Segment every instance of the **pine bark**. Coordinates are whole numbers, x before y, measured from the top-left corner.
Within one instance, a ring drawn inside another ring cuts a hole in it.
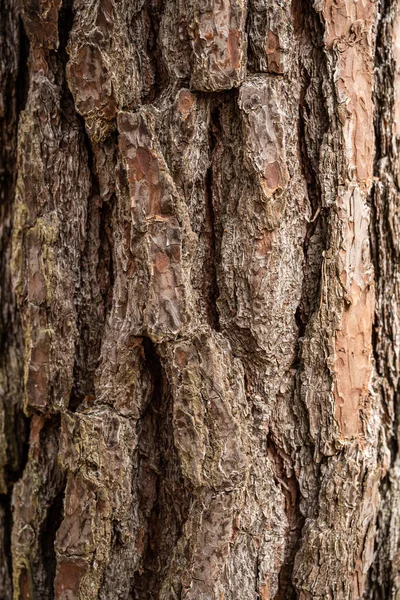
[[[399,600],[400,596],[400,269],[399,156],[400,144],[400,5],[394,0],[77,0],[0,0],[0,230],[0,600]]]

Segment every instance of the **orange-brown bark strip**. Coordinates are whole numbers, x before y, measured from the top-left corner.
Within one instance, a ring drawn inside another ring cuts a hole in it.
[[[344,153],[343,159],[344,185],[337,200],[339,221],[342,227],[338,266],[344,297],[341,320],[336,333],[334,375],[335,410],[342,438],[349,439],[362,435],[363,423],[368,422],[368,414],[364,414],[370,392],[372,365],[372,327],[374,315],[374,288],[369,246],[369,211],[365,200],[372,182],[374,137],[373,122],[373,48],[372,30],[375,20],[375,4],[369,0],[356,3],[332,3],[328,1],[322,3],[321,9],[325,24],[325,47],[335,65],[334,81],[336,94],[336,106]]]

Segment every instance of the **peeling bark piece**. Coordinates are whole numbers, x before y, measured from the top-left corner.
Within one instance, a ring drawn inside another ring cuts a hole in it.
[[[280,106],[279,94],[282,93],[282,87],[271,82],[269,78],[256,77],[248,80],[240,87],[238,103],[242,113],[244,127],[245,159],[250,169],[254,170],[264,195],[266,203],[266,209],[271,221],[275,220],[279,221],[286,205],[279,200],[270,200],[275,195],[280,196],[287,185],[289,177],[286,159],[284,114]]]
[[[65,497],[65,515],[56,537],[57,569],[55,587],[66,591],[70,585],[71,570],[68,566],[74,561],[74,557],[79,557],[78,575],[74,576],[74,585],[83,596],[94,600],[98,598],[103,574],[113,554],[116,543],[112,534],[118,529],[118,541],[124,548],[121,566],[129,562],[133,570],[138,559],[136,548],[135,510],[131,510],[135,501],[132,495],[133,457],[138,437],[136,431],[136,420],[122,417],[111,408],[100,404],[81,413],[63,414],[60,453],[62,465],[69,471]]]
[[[239,361],[231,358],[229,345],[218,335],[205,328],[201,333],[188,340],[168,345],[164,343],[161,350],[173,398],[173,409],[172,420],[174,440],[184,477],[194,490],[192,503],[177,546],[175,555],[160,594],[162,600],[170,598],[174,586],[185,590],[185,598],[196,599],[218,598],[225,593],[224,570],[231,546],[235,521],[240,507],[250,468],[248,432],[245,423],[247,410],[244,394],[243,373]]]
[[[334,454],[343,442],[349,443],[356,438],[366,439],[370,445],[377,432],[377,417],[371,394],[372,358],[372,332],[375,296],[368,234],[369,222],[369,212],[364,193],[354,184],[341,193],[337,200],[337,208],[332,219],[332,250],[325,252],[322,274],[320,306],[310,323],[303,345],[305,370],[302,375],[304,398],[310,412],[310,433],[325,454]],[[328,314],[321,309],[322,304],[329,307]],[[316,367],[319,373],[318,377],[313,376]],[[326,362],[327,373],[321,367]]]
[[[60,521],[61,499],[57,500],[64,488],[64,475],[58,463],[59,425],[57,421],[46,421],[44,417],[36,415],[32,418],[28,460],[22,477],[14,487],[12,500],[13,510],[13,529],[11,543],[13,570],[14,598],[29,598],[38,596],[44,600],[49,600],[53,597],[52,592],[52,555],[44,555],[42,544],[42,536],[46,534],[51,542]]]
[[[246,80],[239,93],[240,120],[235,121],[236,107],[222,106],[219,118],[222,130],[219,134],[219,141],[213,153],[213,204],[217,231],[221,232],[220,247],[221,259],[217,269],[219,294],[220,325],[234,347],[237,355],[246,360],[251,348],[264,364],[271,362],[278,370],[288,368],[293,360],[297,327],[294,316],[301,294],[303,250],[302,239],[308,207],[305,201],[306,193],[303,176],[297,161],[296,132],[297,109],[295,97],[288,92],[285,82],[269,76],[257,77]],[[289,183],[288,162],[293,166],[292,177]],[[278,366],[275,360],[277,349],[281,357]],[[276,102],[281,97],[280,110]],[[270,373],[270,382],[275,377]]]
[[[322,476],[317,516],[307,520],[303,534],[302,549],[297,555],[294,567],[294,581],[298,584],[299,596],[302,600],[337,598],[362,599],[368,570],[373,558],[373,545],[375,522],[378,505],[378,488],[380,476],[380,468],[364,451],[357,441],[329,460],[322,470]],[[317,548],[320,556],[325,556],[325,560],[315,561],[315,553]]]
[[[368,436],[369,422],[374,422],[374,412],[371,408],[370,389],[372,366],[371,350],[374,296],[373,275],[369,243],[369,214],[366,197],[373,176],[372,151],[374,142],[372,97],[373,87],[372,75],[373,63],[371,33],[374,16],[374,4],[368,0],[357,3],[323,1],[319,6],[325,25],[324,35],[325,51],[329,58],[328,76],[336,91],[336,101],[330,108],[337,117],[332,133],[340,152],[341,169],[337,177],[336,197],[332,196],[335,206],[329,226],[329,250],[325,252],[320,305],[328,305],[328,316],[321,307],[310,325],[310,345],[307,349],[314,355],[306,369],[308,381],[314,380],[312,364],[321,361],[324,353],[329,355],[329,370],[317,385],[312,384],[305,393],[313,416],[311,431],[319,440],[324,439],[324,452],[335,453],[334,447],[338,440],[350,442],[352,438]],[[322,177],[330,182],[328,163],[323,161]],[[318,349],[311,338],[320,339],[325,350]],[[332,428],[332,407],[337,426]],[[320,388],[319,401],[315,391]],[[322,400],[320,408],[314,406]],[[323,153],[328,153],[324,146]],[[305,347],[309,344],[306,338]]]
[[[25,28],[31,44],[36,48],[41,49],[45,51],[57,49],[59,44],[58,35],[58,14],[62,4],[62,0],[28,0],[23,3],[23,11],[22,11]]]
[[[294,42],[292,17],[290,7],[290,3],[286,0],[280,0],[272,2],[268,0],[250,0],[249,9],[249,47],[250,51],[249,62],[249,68],[255,72],[265,72],[279,74],[287,73],[290,63],[290,52]]]
[[[141,95],[142,88],[139,69],[137,46],[132,35],[132,23],[137,15],[131,2],[124,0],[124,8],[110,0],[103,2],[97,0],[93,3],[75,2],[74,7],[75,12],[74,23],[68,43],[69,60],[66,71],[68,83],[74,98],[77,111],[84,117],[87,130],[92,141],[97,143],[105,139],[114,128],[117,111],[123,107],[137,106]]]
[[[112,127],[112,122],[117,112],[117,108],[110,80],[110,74],[103,63],[100,51],[96,46],[87,44],[74,52],[70,51],[70,60],[67,72],[70,89],[75,99],[76,108],[81,115],[85,117],[88,132],[94,142],[98,142],[107,136]]]
[[[372,540],[375,535],[375,517],[378,507],[378,488],[381,471],[379,444],[381,412],[372,393],[372,331],[375,299],[369,237],[370,216],[366,198],[372,179],[372,150],[374,142],[372,100],[372,80],[373,54],[370,34],[374,19],[374,3],[365,0],[360,2],[322,2],[317,4],[325,24],[324,37],[327,60],[325,80],[335,91],[334,101],[326,105],[331,114],[328,138],[339,151],[338,167],[328,158],[326,146],[321,147],[319,171],[323,189],[335,180],[335,194],[331,195],[328,229],[328,248],[324,253],[319,307],[307,326],[302,352],[304,370],[301,374],[302,392],[310,416],[310,434],[321,457],[317,511],[310,508],[294,568],[294,580],[300,598],[341,598],[358,599],[363,597],[366,575],[373,559]]]
[[[337,113],[341,124],[346,156],[348,179],[352,179],[354,169],[354,177],[367,190],[371,184],[374,140],[372,90],[373,83],[372,36],[371,37],[375,14],[375,3],[371,0],[364,0],[357,2],[322,0],[319,8],[325,21],[325,34],[324,39],[326,49],[336,64],[334,80],[337,92]]]
[[[215,251],[213,243],[214,233],[213,229],[211,199],[207,181],[210,158],[209,140],[210,134],[210,98],[182,87],[177,93],[169,115],[170,122],[165,153],[171,175],[186,205],[193,237],[192,264],[197,266],[190,271],[190,281],[197,313],[202,322],[208,322],[214,327],[216,315],[212,308],[215,291],[214,263]]]
[[[59,565],[55,582],[54,590],[55,596],[58,600],[70,600],[70,598],[79,598],[80,594],[80,584],[87,570],[87,566],[84,561],[74,556],[70,561],[66,560],[62,561]]]
[[[51,337],[48,330],[33,327],[27,354],[27,365],[25,389],[26,393],[26,410],[33,409],[44,411],[48,408],[49,396],[50,366]],[[32,320],[40,320],[40,316],[37,312]],[[30,311],[31,315],[34,311]]]
[[[127,166],[127,174],[131,195],[131,206],[133,225],[141,232],[147,231],[150,223],[157,220],[161,221],[169,218],[173,212],[174,207],[173,186],[168,174],[166,165],[158,147],[154,130],[154,118],[146,114],[120,113],[118,117],[119,146]]]
[[[146,253],[146,265],[149,275],[148,293],[143,316],[147,331],[155,339],[159,340],[166,336],[176,335],[188,320],[184,273],[182,269],[182,232],[178,217],[178,194],[168,170],[154,131],[154,117],[144,112],[139,114],[120,113],[118,117],[119,141],[120,151],[125,161],[131,201],[131,210],[133,226],[144,236],[144,249]]]
[[[373,271],[369,253],[369,211],[362,193],[358,188],[351,189],[339,200],[340,216],[344,225],[345,236],[341,243],[340,256],[341,266],[340,277],[345,293],[345,303],[340,322],[340,328],[336,334],[335,359],[334,367],[335,375],[334,392],[336,407],[336,416],[343,439],[350,439],[362,433],[361,417],[364,422],[368,420],[368,401],[372,367],[372,327],[374,316],[374,294]]]
[[[143,338],[137,337],[132,332],[124,333],[130,323],[124,322],[120,323],[116,318],[115,327],[107,328],[103,341],[100,358],[100,362],[95,380],[96,394],[96,402],[108,404],[114,407],[117,413],[125,417],[139,419],[153,391],[153,383],[144,360]],[[82,405],[78,410],[84,412],[89,406]]]
[[[185,78],[189,79],[190,75],[190,68],[191,50],[189,37],[188,22],[190,16],[188,13],[188,3],[184,0],[172,0],[167,2],[161,19],[159,40],[162,50],[162,56],[169,74],[171,78],[176,79]]]
[[[244,409],[243,373],[239,361],[230,361],[229,348],[219,337],[210,336],[210,332],[205,332],[190,341],[174,344],[172,355],[166,367],[174,392],[173,420],[175,445],[181,460],[183,474],[196,487],[211,487],[215,489],[227,489],[238,486],[244,481],[248,467],[246,457],[246,440],[240,424],[240,415]]]
[[[66,490],[64,519],[57,533],[56,543],[57,567],[54,588],[61,591],[61,598],[68,599],[73,592],[77,598],[83,597],[93,600],[97,599],[104,565],[107,561],[107,551],[110,543],[111,527],[109,520],[111,516],[111,509],[107,498],[104,494],[103,490],[94,488],[80,476],[69,476]],[[76,563],[72,569],[67,567],[72,563]]]
[[[238,87],[245,77],[247,42],[245,30],[245,26],[247,11],[247,0],[228,0],[224,3],[219,0],[194,0],[193,5],[194,12],[192,21],[189,25],[192,41],[192,53],[191,88],[201,91],[218,91]]]
[[[222,493],[216,494],[209,491],[199,503],[194,505],[185,528],[190,535],[187,551],[191,559],[190,566],[187,571],[183,573],[182,580],[183,586],[187,600],[201,600],[216,599],[224,597],[224,588],[221,577],[230,549],[230,545],[233,534],[235,516],[240,504],[240,493],[235,490],[229,493]],[[161,595],[161,600],[166,600],[168,596]]]
[[[19,170],[17,182],[11,268],[24,329],[26,359],[25,364],[25,409],[29,412],[34,409],[45,413],[55,411],[68,404],[72,386],[75,355],[75,344],[78,334],[76,325],[77,313],[72,292],[79,279],[80,254],[84,247],[86,232],[86,213],[90,187],[86,150],[77,121],[61,110],[61,88],[52,82],[52,73],[48,71],[47,78],[43,72],[36,73],[32,80],[27,106],[19,122],[20,137],[18,151]],[[74,152],[75,160],[70,161],[70,152]],[[77,184],[71,187],[71,181]]]
[[[62,418],[60,459],[69,476],[65,496],[65,516],[56,538],[57,568],[55,588],[65,600],[73,593],[78,597],[109,598],[112,593],[128,600],[132,579],[144,554],[148,524],[147,519],[152,507],[151,503],[141,507],[143,479],[138,482],[138,443],[141,438],[143,425],[140,421],[154,392],[154,383],[145,360],[142,338],[120,332],[125,327],[115,318],[115,327],[107,327],[104,337],[101,359],[95,383],[94,397],[82,403],[75,413],[65,413]],[[149,446],[141,451],[151,452]]]

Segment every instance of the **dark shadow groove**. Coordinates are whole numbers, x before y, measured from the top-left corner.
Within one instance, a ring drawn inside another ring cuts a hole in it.
[[[218,298],[220,294],[219,290],[217,272],[217,266],[220,262],[220,242],[217,241],[222,237],[218,235],[213,203],[213,167],[212,160],[213,152],[217,142],[220,129],[219,118],[219,106],[211,112],[209,131],[209,152],[211,159],[211,163],[206,173],[205,185],[206,219],[210,229],[209,238],[210,236],[210,261],[211,281],[207,306],[209,310],[208,314],[210,326],[217,331],[220,331],[219,314],[217,303]]]
[[[66,49],[68,43],[69,35],[73,25],[73,0],[63,0],[61,8],[58,15],[58,30],[59,42],[58,53],[65,67],[68,60],[68,55]]]
[[[141,563],[133,578],[131,592],[131,597],[136,600],[151,600],[157,598],[173,558],[173,551],[182,532],[182,527],[187,517],[190,497],[190,491],[182,476],[179,459],[174,446],[172,416],[172,399],[165,374],[156,348],[149,338],[144,338],[143,343],[146,361],[153,380],[153,394],[144,414],[139,423],[138,462],[137,472],[133,484],[138,493],[140,514],[145,532],[145,549]]]
[[[394,121],[394,86],[395,66],[391,42],[396,11],[396,2],[392,0],[380,0],[377,7],[376,42],[375,50],[374,121],[375,137],[374,180],[369,198],[371,209],[371,226],[370,235],[377,293],[376,300],[375,322],[372,331],[372,344],[376,368],[379,379],[379,394],[382,400],[382,417],[387,439],[386,443],[391,453],[390,464],[387,472],[380,484],[379,493],[382,500],[376,521],[376,532],[374,550],[375,559],[368,573],[364,598],[371,600],[386,600],[395,596],[396,566],[392,566],[390,542],[391,534],[391,512],[398,509],[393,504],[392,491],[392,471],[399,452],[399,440],[396,434],[400,416],[400,386],[399,373],[392,367],[391,353],[395,351],[396,341],[391,323],[391,315],[386,314],[394,305],[385,301],[393,295],[393,283],[398,276],[399,240],[394,239],[392,228],[387,226],[391,221],[389,214],[392,194],[397,194],[399,189],[398,182],[397,150],[393,148],[393,133],[390,126]]]
[[[39,542],[42,554],[42,558],[46,571],[48,593],[50,598],[54,598],[54,583],[56,572],[56,564],[55,541],[57,532],[61,524],[63,517],[63,505],[65,490],[65,483],[62,488],[57,494],[49,507],[46,518],[42,525],[39,538]]]
[[[4,541],[4,544],[2,548],[0,548],[0,558],[4,559],[6,563],[6,568],[8,571],[8,575],[11,583],[12,566],[11,543],[12,521],[11,492],[9,494],[0,494],[0,505],[3,509],[4,513],[4,520],[2,524],[4,527],[2,534],[2,537]],[[2,571],[4,571],[4,567],[2,567]]]
[[[281,490],[285,498],[285,510],[288,521],[288,538],[285,553],[285,558],[279,573],[279,579],[278,590],[274,597],[274,600],[296,600],[297,594],[292,582],[292,575],[296,554],[300,546],[303,527],[306,520],[300,512],[299,503],[301,494],[298,482],[294,473],[289,477],[287,476],[283,460],[279,448],[275,443],[271,434],[269,433],[267,443],[268,454],[276,479],[275,483]]]
[[[40,523],[40,528],[38,535],[39,556],[32,558],[32,571],[34,590],[43,598],[50,599],[54,598],[54,582],[56,570],[56,563],[55,544],[56,534],[63,518],[63,502],[66,482],[65,475],[58,462],[58,455],[60,439],[61,421],[61,415],[55,415],[47,419],[40,433],[40,450],[38,467],[42,477],[41,488],[38,499],[44,509],[46,508],[44,520]]]
[[[29,70],[28,65],[30,49],[30,45],[28,37],[26,34],[21,16],[19,19],[19,48],[18,69],[16,83],[16,103],[17,119],[21,111],[25,110],[29,89]]]

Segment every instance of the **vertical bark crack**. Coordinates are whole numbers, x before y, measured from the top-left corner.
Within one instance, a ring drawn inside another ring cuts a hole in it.
[[[205,183],[206,213],[206,222],[209,228],[209,239],[210,257],[209,255],[210,271],[209,302],[208,301],[209,311],[209,322],[211,327],[217,331],[220,331],[219,316],[217,302],[219,295],[219,290],[216,266],[220,259],[220,244],[221,236],[217,229],[217,223],[215,218],[213,202],[213,173],[212,158],[214,149],[218,139],[218,133],[220,128],[219,121],[219,109],[217,105],[211,113],[209,129],[209,152],[211,159],[211,163],[207,171]]]
[[[0,594],[5,594],[8,588],[11,592],[11,577],[12,571],[11,548],[12,517],[11,502],[11,492],[6,494],[0,494],[0,526],[1,530],[0,537],[0,559]]]
[[[22,19],[20,16],[18,20],[19,30],[19,51],[18,70],[16,82],[15,84],[17,92],[16,97],[16,101],[17,119],[20,112],[24,110],[27,102],[29,86],[29,73],[28,62],[30,50],[30,46],[28,37],[26,34]],[[2,10],[0,14],[5,14]]]
[[[142,65],[147,74],[146,81],[146,86],[144,90],[143,104],[148,103],[154,103],[160,96],[166,88],[169,82],[168,74],[163,60],[163,56],[159,38],[161,17],[163,13],[165,2],[162,0],[143,5],[142,15],[138,15],[133,24],[134,27],[147,30],[146,41],[145,55],[150,62],[150,65]]]
[[[298,131],[300,164],[307,186],[307,192],[311,210],[311,217],[303,243],[304,257],[304,276],[302,297],[295,315],[299,329],[299,338],[304,336],[307,324],[312,314],[316,310],[320,292],[321,272],[323,257],[323,251],[327,248],[328,239],[327,230],[329,210],[323,203],[319,169],[320,153],[322,140],[329,128],[329,117],[326,107],[321,72],[324,72],[324,58],[319,47],[322,43],[323,34],[320,23],[312,9],[307,8],[304,1],[300,0],[293,5],[296,26],[295,31],[305,48],[304,55],[300,57],[300,74],[302,82],[299,105]]]
[[[40,504],[37,517],[38,537],[37,541],[38,549],[38,554],[32,558],[31,566],[32,570],[31,574],[34,584],[34,590],[41,598],[51,600],[54,596],[54,582],[56,567],[56,558],[54,545],[56,534],[63,517],[63,501],[65,489],[65,476],[58,463],[58,455],[61,421],[60,415],[55,415],[46,421],[40,433],[40,447],[38,465],[41,480],[40,489]]]
[[[143,338],[146,362],[153,378],[153,396],[139,424],[138,461],[137,478],[134,484],[139,496],[139,509],[142,514],[141,526],[145,537],[145,547],[139,569],[135,573],[132,589],[132,598],[139,600],[150,600],[157,598],[171,562],[175,546],[181,534],[182,526],[187,516],[190,494],[181,472],[180,465],[174,445],[172,418],[172,397],[168,388],[164,371],[156,348],[149,338]]]
[[[88,208],[85,247],[81,255],[80,270],[80,283],[76,293],[77,321],[80,334],[76,350],[76,355],[74,369],[74,384],[71,394],[69,409],[75,411],[85,398],[94,396],[94,377],[100,355],[103,327],[111,307],[114,279],[112,245],[113,196],[107,201],[101,200],[99,182],[95,168],[95,160],[90,141],[85,129],[83,120],[80,116],[79,120],[82,124],[82,133],[87,153],[91,185],[91,191],[88,201]]]
[[[268,434],[267,449],[269,458],[273,467],[274,472],[277,485],[280,487],[285,498],[285,511],[287,516],[288,528],[286,543],[285,558],[279,573],[279,586],[277,592],[274,597],[274,600],[295,600],[297,595],[291,579],[293,570],[295,557],[301,543],[301,539],[302,531],[305,520],[301,513],[299,505],[300,495],[300,490],[298,480],[293,472],[289,477],[286,472],[284,461],[281,456],[279,447],[275,443],[271,434]]]
[[[0,200],[0,398],[0,529],[0,597],[12,597],[11,537],[12,523],[11,499],[14,483],[20,479],[27,461],[27,449],[28,419],[24,416],[22,404],[23,357],[21,324],[16,305],[10,270],[11,240],[14,216],[13,211],[17,173],[16,164],[18,123],[20,114],[25,108],[29,83],[28,61],[29,51],[29,43],[16,4],[7,0],[0,0],[1,21],[0,26]]]
[[[365,596],[374,600],[384,600],[394,597],[399,584],[393,545],[398,545],[399,539],[393,527],[392,515],[397,512],[398,485],[395,473],[399,457],[399,415],[400,379],[398,367],[391,358],[397,343],[397,330],[396,309],[399,305],[398,295],[393,283],[398,277],[397,260],[399,256],[398,218],[392,205],[397,205],[398,187],[398,144],[394,127],[396,65],[393,50],[397,2],[390,0],[380,0],[377,12],[378,16],[376,33],[374,102],[375,108],[374,122],[375,130],[374,182],[370,194],[372,225],[370,234],[377,292],[375,318],[373,330],[373,349],[378,378],[376,385],[382,400],[385,435],[380,438],[380,450],[383,458],[388,451],[390,458],[386,474],[380,485],[381,506],[377,516],[374,550],[376,558],[369,572]]]
[[[65,66],[68,60],[68,55],[66,49],[69,37],[70,32],[72,28],[73,22],[73,0],[63,0],[61,8],[58,14],[58,27],[59,43],[58,52]]]
[[[57,533],[63,518],[63,504],[65,489],[65,482],[49,506],[46,518],[42,525],[40,532],[39,543],[41,548],[43,563],[45,567],[46,581],[49,598],[54,598],[54,582],[56,571],[56,555],[54,545]]]

